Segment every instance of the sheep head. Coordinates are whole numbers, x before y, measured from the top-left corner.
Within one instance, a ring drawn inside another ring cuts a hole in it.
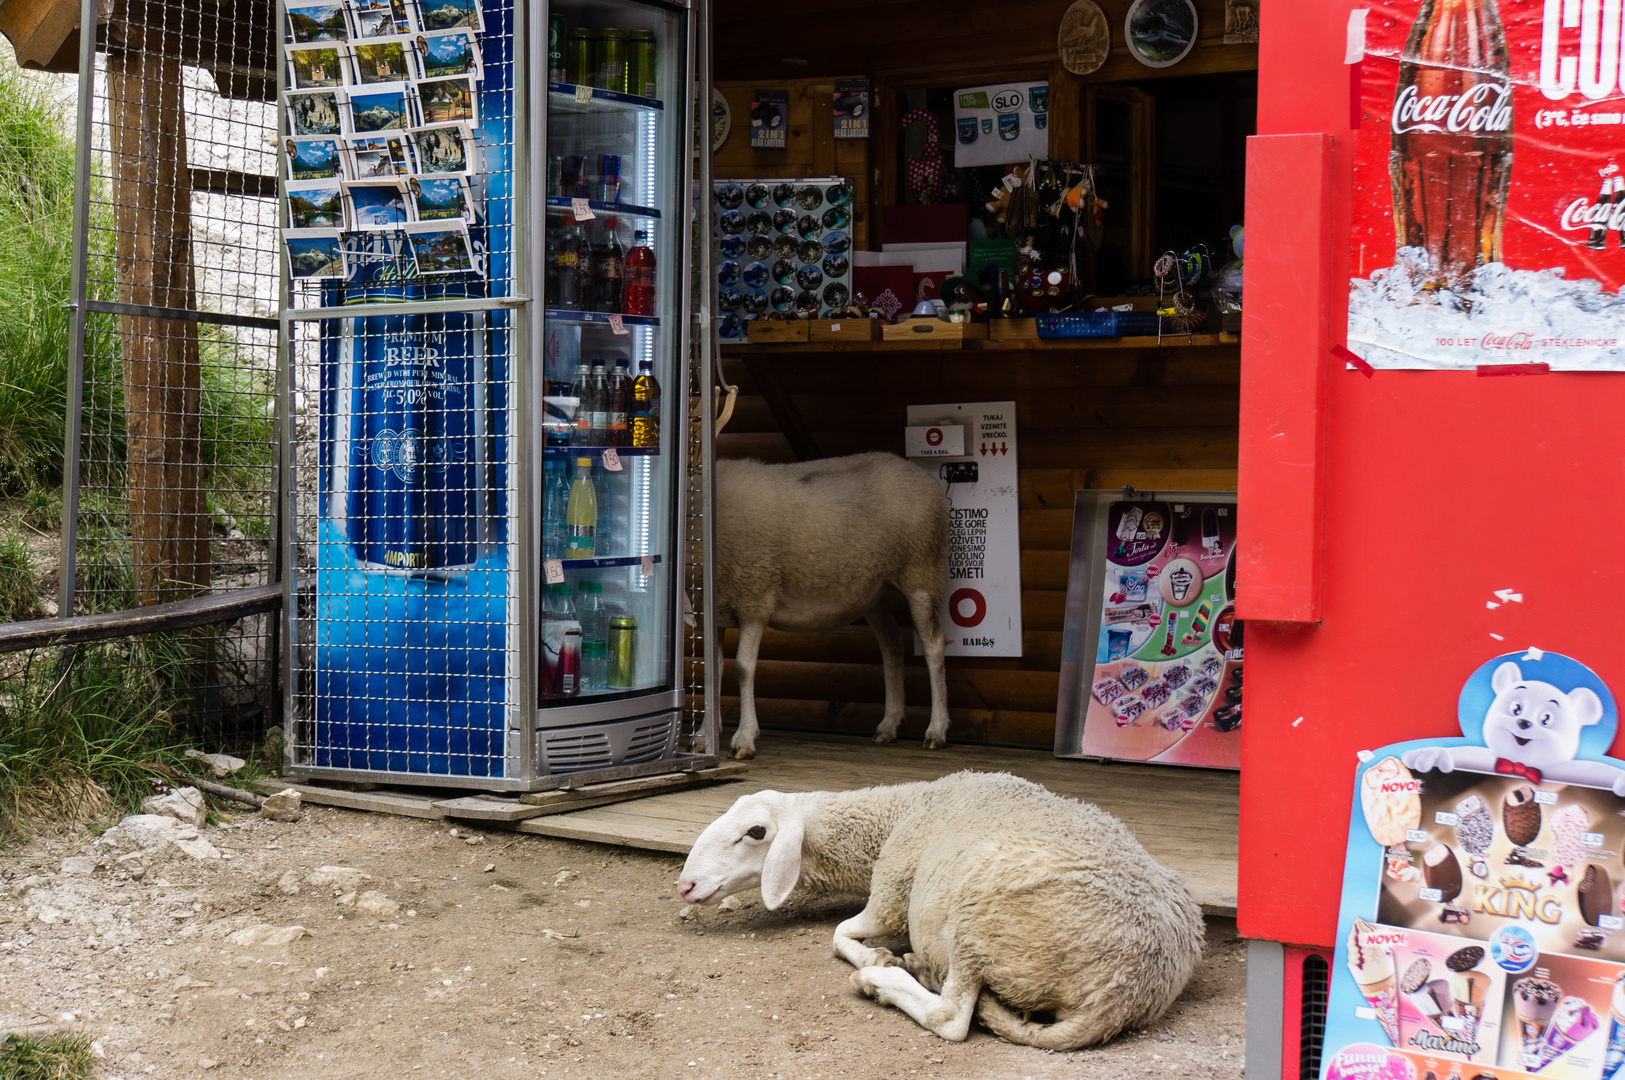
[[[692,848],[678,882],[679,895],[687,902],[702,904],[716,903],[733,894],[760,886],[765,907],[775,909],[787,898],[800,877],[804,831],[802,813],[789,796],[773,791],[763,791],[740,797],[732,807],[704,830]]]

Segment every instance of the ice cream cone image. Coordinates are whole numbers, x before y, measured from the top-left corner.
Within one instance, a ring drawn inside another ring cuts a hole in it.
[[[1546,1031],[1561,997],[1561,989],[1555,984],[1539,977],[1530,977],[1518,981],[1513,988],[1514,1013],[1518,1021],[1524,1052],[1538,1055],[1545,1038]]]
[[[1538,1060],[1529,1070],[1535,1073],[1576,1046],[1600,1027],[1601,1021],[1583,999],[1571,996],[1563,999],[1555,1011],[1547,1027],[1544,1040],[1536,1052]]]
[[[1488,991],[1490,980],[1488,975],[1478,971],[1450,972],[1448,980],[1452,1002],[1451,1014],[1460,1020],[1462,1033],[1469,1039],[1475,1039],[1478,1024],[1483,1012],[1485,996]]]
[[[1613,1080],[1617,1077],[1625,1077],[1625,976],[1621,976],[1614,983],[1610,1006],[1610,1026],[1607,1047],[1601,1072],[1601,1080]]]
[[[1401,1043],[1398,1022],[1396,974],[1391,951],[1385,946],[1368,941],[1375,928],[1361,920],[1356,920],[1351,931],[1348,952],[1348,968],[1362,995],[1373,1010],[1392,1044],[1398,1047]]]

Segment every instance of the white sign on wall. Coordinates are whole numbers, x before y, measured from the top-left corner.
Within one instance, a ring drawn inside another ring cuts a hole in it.
[[[1042,81],[980,86],[955,91],[954,167],[958,168],[1026,162],[1030,158],[1048,158],[1048,83]]]
[[[964,444],[962,456],[917,458],[915,462],[942,482],[950,507],[950,555],[941,619],[949,656],[1022,656],[1022,635],[1017,450],[1014,401],[909,406],[907,420],[910,427],[929,427],[943,422],[963,427]]]

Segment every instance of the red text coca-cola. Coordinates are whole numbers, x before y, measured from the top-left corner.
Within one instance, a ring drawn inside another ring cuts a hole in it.
[[[1391,118],[1390,172],[1398,247],[1420,249],[1422,289],[1465,288],[1475,267],[1502,260],[1502,235],[1513,154],[1511,73],[1504,31],[1494,0],[1424,0],[1404,48]]]

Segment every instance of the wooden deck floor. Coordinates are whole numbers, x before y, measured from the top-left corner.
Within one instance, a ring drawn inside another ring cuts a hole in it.
[[[1184,875],[1208,914],[1235,915],[1239,776],[1234,773],[1167,767],[1093,763],[1059,759],[1045,752],[954,745],[929,753],[915,743],[879,746],[862,737],[768,731],[761,737],[758,753],[744,779],[523,821],[515,827],[524,832],[685,854],[704,827],[743,794],[758,790],[844,790],[868,785],[928,780],[965,768],[1013,772],[1060,793],[1095,803],[1124,821],[1153,856]]]

